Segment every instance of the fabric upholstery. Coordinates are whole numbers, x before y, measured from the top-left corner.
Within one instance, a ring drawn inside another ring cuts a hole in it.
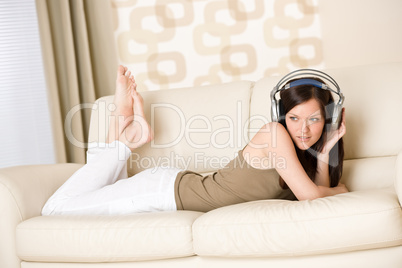
[[[16,227],[20,222],[33,217],[39,216],[42,208],[46,201],[51,195],[54,192],[82,165],[76,164],[54,164],[52,165],[39,165],[3,168],[0,172],[0,209],[1,213],[0,220],[0,235],[1,239],[0,248],[0,267],[11,267],[9,268],[19,267],[20,260],[17,256],[16,251],[16,243],[15,241]]]
[[[289,268],[293,267],[302,268],[310,268],[315,267],[320,268],[324,267],[329,268],[344,268],[348,267],[353,268],[361,266],[367,268],[389,267],[396,268],[400,267],[401,258],[394,258],[402,255],[402,246],[397,247],[392,247],[342,253],[319,255],[303,256],[281,257],[270,258],[236,257],[227,258],[196,256],[181,258],[140,262],[98,263],[93,264],[87,263],[70,263],[22,262],[21,268],[91,268],[95,267],[110,268],[130,268],[138,266],[148,268],[172,267],[177,268],[202,267],[215,268],[234,268],[248,267],[259,268],[274,267]]]
[[[396,191],[399,197],[399,201],[402,207],[402,153],[401,151],[398,155],[397,159],[396,168],[396,174],[394,184]]]
[[[396,176],[395,172],[396,156],[391,156],[389,157],[378,157],[358,159],[348,160],[344,160],[344,167],[341,182],[346,184],[347,188],[351,191],[357,191],[375,189],[379,189],[393,187]]]
[[[402,241],[402,213],[397,197],[392,190],[382,190],[360,191],[308,201],[301,201],[267,200],[245,203],[218,209],[207,213],[194,222],[194,245],[196,254],[204,256],[245,257],[267,257],[309,255],[343,252],[400,245]]]
[[[99,216],[52,216],[36,217],[23,222],[17,226],[17,251],[20,258],[26,261],[84,262],[108,262],[131,261],[166,259],[190,256],[194,254],[192,242],[192,223],[203,213],[186,211],[179,212],[141,213],[119,217]]]

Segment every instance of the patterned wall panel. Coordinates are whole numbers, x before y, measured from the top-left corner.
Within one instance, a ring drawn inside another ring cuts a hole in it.
[[[240,80],[257,80],[269,75],[284,74],[293,69],[308,67],[319,68],[324,67],[320,23],[318,13],[318,1],[307,0],[146,0],[112,0],[115,26],[115,37],[120,63],[128,66],[135,74],[140,90],[152,90],[221,83]]]

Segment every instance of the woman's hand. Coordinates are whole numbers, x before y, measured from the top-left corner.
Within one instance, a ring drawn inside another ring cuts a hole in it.
[[[323,197],[336,195],[340,194],[347,193],[349,192],[345,185],[341,183],[340,183],[335,187],[330,187],[322,186],[318,186],[318,193],[319,191],[318,197]]]
[[[339,192],[339,194],[344,193],[346,193],[350,191],[347,189],[345,184],[339,183],[337,187],[335,187]]]
[[[332,131],[328,133],[327,141],[324,146],[322,152],[321,150],[321,154],[329,154],[330,151],[335,145],[345,134],[346,133],[345,108],[343,108],[342,111],[342,120],[341,124],[338,129]]]

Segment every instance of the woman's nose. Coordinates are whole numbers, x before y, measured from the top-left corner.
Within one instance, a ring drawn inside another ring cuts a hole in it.
[[[310,131],[309,126],[309,124],[307,120],[306,120],[304,121],[303,122],[301,132],[304,133],[306,133]]]

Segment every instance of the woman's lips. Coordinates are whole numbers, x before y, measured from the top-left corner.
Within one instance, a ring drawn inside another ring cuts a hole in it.
[[[312,137],[308,137],[298,136],[297,137],[300,141],[305,142],[309,141],[311,138]]]

